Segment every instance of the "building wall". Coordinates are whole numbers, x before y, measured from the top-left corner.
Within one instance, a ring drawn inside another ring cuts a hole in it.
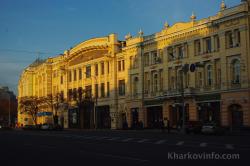
[[[226,8],[222,5],[217,14],[197,21],[195,15],[190,16],[190,22],[178,22],[171,26],[166,23],[161,31],[145,37],[141,30],[134,38],[129,34],[125,36],[125,41],[118,41],[116,33],[105,37],[96,38],[85,41],[57,56],[50,58],[38,65],[28,67],[20,77],[19,86],[19,99],[24,96],[36,96],[40,97],[52,94],[52,97],[62,93],[64,100],[59,102],[64,103],[61,109],[50,109],[55,114],[64,117],[65,124],[69,123],[69,109],[77,107],[77,99],[73,101],[71,92],[91,86],[94,100],[96,92],[95,88],[98,83],[98,99],[94,106],[109,106],[111,128],[121,128],[125,120],[130,128],[141,121],[146,128],[152,121],[159,122],[166,118],[174,125],[173,116],[180,117],[171,110],[178,110],[181,105],[181,91],[183,90],[186,108],[189,113],[189,120],[199,120],[203,110],[207,112],[209,119],[219,116],[218,122],[223,126],[229,126],[230,117],[228,107],[230,98],[243,107],[243,125],[248,127],[250,123],[248,102],[250,102],[249,93],[250,77],[249,38],[249,0],[234,7]],[[187,71],[183,76],[181,70],[185,64],[190,65],[194,63],[196,67],[194,72]],[[90,77],[87,79],[86,72],[89,65],[91,69]],[[213,109],[218,113],[208,112],[209,108]],[[103,82],[105,94],[101,95]],[[104,66],[104,74],[101,74],[102,63]],[[98,65],[98,75],[94,72]],[[243,94],[245,99],[237,99]],[[108,92],[107,82],[109,82],[109,97]],[[151,116],[158,117],[153,120]],[[54,100],[54,104],[59,103]]]

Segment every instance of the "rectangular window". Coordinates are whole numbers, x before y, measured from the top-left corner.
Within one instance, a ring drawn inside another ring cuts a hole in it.
[[[72,100],[72,96],[73,94],[72,89],[69,89],[68,92],[68,98],[70,102]]]
[[[221,83],[221,69],[218,69],[217,72],[217,86],[220,87]]]
[[[195,50],[193,51],[195,51],[195,55],[199,55],[201,52],[201,47],[200,40],[195,40],[194,42],[194,46]]]
[[[95,96],[97,99],[99,95],[98,94],[98,84],[95,84]]]
[[[198,83],[199,87],[202,87],[202,83],[203,81],[202,76],[202,72],[198,72]]]
[[[80,67],[79,72],[79,80],[83,79],[82,78],[82,69]]]
[[[148,66],[149,64],[149,53],[145,53],[144,56],[144,66]]]
[[[162,91],[163,89],[163,70],[160,70],[159,74],[160,82],[160,88],[159,86],[160,89],[158,90]]]
[[[78,98],[81,102],[82,101],[82,97],[83,91],[82,87],[79,87],[78,90]]]
[[[178,58],[181,59],[182,59],[184,55],[183,50],[183,46],[179,46],[177,47],[178,53]]]
[[[104,62],[101,62],[101,74],[104,75]]]
[[[167,50],[168,57],[168,61],[170,61],[174,60],[175,56],[174,58],[173,47],[168,47]]]
[[[105,97],[105,84],[103,83],[101,83],[101,97]]]
[[[63,84],[63,76],[61,74],[61,84]]]
[[[125,80],[119,80],[119,94],[120,96],[124,96],[125,94]]]
[[[118,61],[118,71],[121,71],[121,61]]]
[[[213,50],[218,51],[220,48],[220,44],[219,35],[215,35],[214,38],[214,47],[215,49]]]
[[[64,100],[64,91],[61,91],[60,93],[60,97],[59,98],[60,102],[63,102]]]
[[[72,72],[70,70],[68,73],[68,79],[70,83],[72,80]]]
[[[95,64],[95,76],[98,76],[98,64]]]
[[[125,60],[122,60],[122,69],[124,72],[125,68]]]
[[[76,100],[77,98],[77,89],[75,87],[73,90],[73,100]]]
[[[226,34],[226,48],[232,48],[233,46],[233,35],[231,31],[228,31],[224,34]]]
[[[107,73],[111,72],[110,71],[110,67],[109,66],[110,64],[108,60],[107,62]]]
[[[110,84],[111,83],[107,82],[107,97],[111,96],[110,95]]]
[[[152,62],[150,63],[155,64],[158,62],[158,58],[157,53],[158,52],[155,51],[151,52]]]
[[[235,45],[237,48],[240,44],[240,33],[239,29],[235,29],[234,31],[235,41],[236,39],[235,44]]]
[[[91,98],[92,94],[92,88],[90,84],[89,86],[85,86],[85,98]]]
[[[86,78],[90,78],[91,76],[91,66],[89,65],[90,66],[86,66]]]
[[[75,82],[77,78],[75,77],[77,77],[76,70],[73,70],[74,80]]]
[[[206,53],[210,53],[211,51],[211,38],[209,37],[204,39],[205,41],[205,49]]]

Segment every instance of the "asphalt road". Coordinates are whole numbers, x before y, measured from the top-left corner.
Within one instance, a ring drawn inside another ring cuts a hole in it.
[[[187,165],[191,164],[196,165],[208,165],[220,163],[230,165],[235,163],[238,164],[243,161],[250,161],[250,136],[218,136],[196,135],[169,134],[158,131],[21,131],[12,130],[14,131],[0,131],[0,165],[6,166],[19,165],[34,165],[32,166],[41,165],[48,166],[63,165],[114,165],[118,166],[123,165],[183,165]],[[238,159],[219,159],[219,157],[235,157]]]

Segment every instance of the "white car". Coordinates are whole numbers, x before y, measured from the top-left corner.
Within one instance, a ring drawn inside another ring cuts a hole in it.
[[[207,134],[222,134],[223,132],[222,128],[219,127],[215,124],[217,123],[207,123],[203,125],[201,131],[202,133]]]
[[[51,124],[44,124],[41,126],[41,130],[52,130],[53,129],[53,125]]]

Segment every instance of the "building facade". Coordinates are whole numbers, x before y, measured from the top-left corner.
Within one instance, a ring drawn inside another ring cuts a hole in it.
[[[15,95],[12,91],[10,91],[8,87],[1,87],[0,85],[0,126],[3,127],[11,126],[14,127],[17,121],[17,99]]]
[[[250,2],[245,0],[235,7],[227,8],[223,0],[217,14],[198,21],[193,13],[189,22],[179,22],[171,26],[166,23],[160,32],[147,36],[140,30],[136,36],[126,35],[124,41],[118,41],[116,33],[105,37],[91,39],[83,42],[62,54],[30,66],[22,74],[19,81],[19,100],[26,96],[34,96],[41,97],[49,95],[53,96],[53,107],[44,107],[44,112],[49,112],[53,115],[57,114],[59,123],[67,127],[89,128],[93,127],[114,129],[121,128],[126,124],[130,127],[136,127],[140,124],[148,128],[158,128],[163,119],[169,119],[171,127],[176,127],[180,125],[183,117],[187,120],[198,120],[204,122],[212,121],[222,126],[229,127],[250,127],[250,72],[249,43],[250,36],[249,32],[250,22],[249,10]],[[20,115],[18,119],[21,124],[28,123],[27,115]]]

